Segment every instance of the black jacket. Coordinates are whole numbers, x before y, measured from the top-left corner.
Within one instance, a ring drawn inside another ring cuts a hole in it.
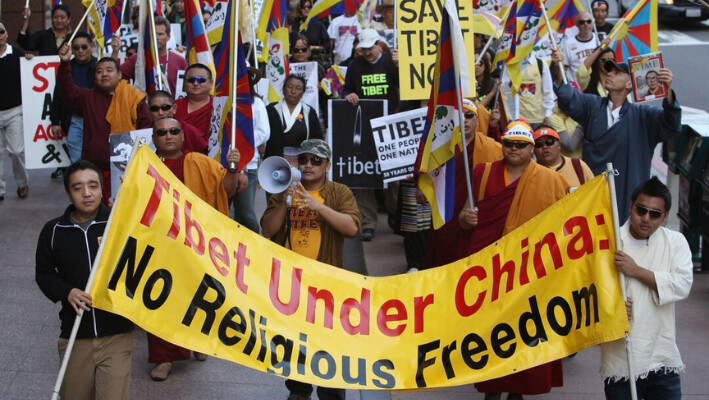
[[[50,120],[52,125],[60,125],[63,131],[67,134],[70,124],[73,110],[63,102],[58,94],[58,85],[55,85],[50,112]],[[95,74],[97,58],[92,56],[89,62],[89,65],[87,73],[87,79],[89,84],[88,88],[93,88],[95,81]],[[73,71],[77,63],[76,59],[72,58],[70,64]]]
[[[56,44],[56,36],[52,29],[53,28],[44,29],[34,33],[30,33],[29,27],[24,34],[18,34],[17,43],[21,48],[27,51],[38,51],[40,56],[51,55],[58,55],[59,48],[69,39],[70,35],[67,36],[58,48]]]
[[[61,324],[60,338],[69,338],[76,315],[75,311],[67,301],[68,295],[73,288],[84,290],[88,281],[92,263],[97,253],[107,222],[109,211],[104,205],[100,206],[99,213],[86,232],[80,227],[71,222],[70,216],[75,207],[71,204],[62,216],[49,221],[43,228],[39,237],[36,254],[36,282],[43,293],[54,302],[62,301],[62,308],[59,313]],[[82,339],[108,336],[131,331],[132,323],[121,316],[98,309],[92,308],[90,312],[84,312],[76,339]]]

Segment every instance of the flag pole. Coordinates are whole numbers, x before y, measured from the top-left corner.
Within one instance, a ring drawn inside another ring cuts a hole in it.
[[[512,6],[516,4],[515,2],[512,2],[507,8],[495,29],[483,48],[480,52],[478,57],[475,61],[476,64],[480,63],[482,58],[490,46],[496,35],[504,25]]]
[[[154,19],[154,12],[151,0],[146,0],[149,8],[149,17],[150,25],[147,29],[151,29],[151,33],[152,39],[150,44],[149,44],[152,48],[153,52],[156,56],[155,64],[153,73],[157,75],[158,79],[157,80],[158,90],[163,90],[163,75],[160,66],[160,57],[157,46],[155,26]]]
[[[453,57],[454,78],[456,83],[456,94],[459,128],[460,133],[463,159],[465,174],[466,187],[468,195],[468,204],[470,209],[474,209],[474,199],[473,195],[467,150],[467,146],[465,138],[465,125],[463,112],[462,91],[460,77],[460,69],[458,57],[456,53],[455,33],[454,29],[459,29],[452,25],[452,17],[449,15],[448,21],[449,25],[451,45],[451,49]]]
[[[60,368],[53,391],[52,400],[57,400],[68,365],[69,361],[84,312],[84,308],[79,308],[79,312],[75,319],[62,360]],[[93,261],[90,274],[84,291],[88,293],[93,285],[97,271],[97,267],[103,253],[106,241],[101,240],[96,256]],[[138,137],[134,144],[127,165],[126,172],[130,167],[131,161],[140,145],[145,143],[143,138]],[[105,227],[104,232],[108,232],[112,222],[116,208],[112,207]],[[116,201],[118,196],[117,194]]]
[[[394,37],[393,41],[394,49],[398,49],[398,7],[397,0],[394,0]]]
[[[595,17],[594,16],[592,11],[591,0],[586,0],[586,1],[592,21],[592,26],[594,33],[596,36],[596,43],[600,46],[601,42],[596,25]]]
[[[251,66],[259,70],[258,59],[256,52],[256,27],[255,20],[256,22],[254,11],[254,6],[253,1],[250,1],[251,23],[251,28],[253,40],[252,40],[249,52],[253,54],[254,64]],[[246,60],[248,60],[248,56],[247,54]]]
[[[539,2],[547,27],[547,34],[548,32],[550,42],[552,46],[552,50],[559,50],[557,43],[553,34],[552,35],[553,30],[548,17],[544,2],[541,0]],[[562,76],[563,82],[565,84],[569,83],[568,82],[563,64],[564,63],[560,63],[559,66],[560,72]]]
[[[95,1],[92,1],[91,5],[87,8],[83,16],[79,22],[76,26],[76,28],[69,39],[66,43],[67,43],[71,44],[74,38],[79,31],[79,27],[83,24],[89,13],[92,7],[95,7]],[[26,2],[29,3],[29,0]]]
[[[606,178],[609,184],[611,199],[611,205],[612,209],[614,230],[615,234],[616,249],[622,249],[622,243],[620,237],[620,231],[618,217],[619,217],[616,192],[615,181],[614,177],[618,172],[613,169],[613,163],[606,163]],[[632,400],[637,400],[637,391],[635,383],[634,364],[632,352],[632,343],[629,332],[625,332],[626,351],[628,362],[629,383]],[[623,273],[619,273],[621,287],[623,295],[623,300],[624,304],[627,299],[626,288],[626,278]]]
[[[237,87],[238,81],[237,77],[238,68],[236,60],[232,60],[232,74],[230,78],[232,103],[231,106],[231,112],[232,116],[231,120],[230,149],[233,150],[236,148],[236,136],[237,102]],[[234,22],[232,43],[234,47],[233,49],[235,56],[238,52],[239,22],[239,7],[235,4],[232,17]],[[237,171],[237,164],[231,161],[228,165],[228,169],[231,171]]]

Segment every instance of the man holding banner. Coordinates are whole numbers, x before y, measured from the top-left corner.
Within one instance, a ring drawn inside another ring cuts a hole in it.
[[[69,166],[64,174],[64,186],[71,202],[63,215],[48,222],[41,231],[36,249],[36,281],[43,294],[54,302],[61,302],[62,306],[59,315],[61,322],[61,331],[58,341],[59,357],[64,358],[75,319],[80,309],[85,311],[78,330],[65,375],[59,393],[62,399],[128,399],[131,373],[132,333],[132,323],[119,315],[92,307],[92,297],[84,291],[107,224],[109,211],[101,202],[103,177],[101,171],[91,162],[80,160]]]
[[[477,164],[474,169],[474,195],[478,207],[471,209],[466,205],[458,216],[462,229],[474,229],[469,242],[460,244],[466,254],[474,254],[531,219],[561,198],[568,192],[569,186],[561,176],[531,160],[532,151],[535,143],[531,128],[525,121],[516,121],[509,124],[507,130],[502,137],[502,146],[503,159],[492,163]],[[563,386],[563,377],[561,361],[557,360],[499,378],[474,384],[476,389],[485,394],[485,400],[499,400],[502,392],[509,392],[508,400],[521,400],[523,394],[537,395],[549,392],[553,386]]]
[[[228,198],[232,197],[238,189],[239,184],[236,172],[229,172],[215,160],[197,152],[183,152],[185,136],[183,128],[180,122],[174,118],[165,116],[159,118],[154,122],[152,139],[156,149],[156,153],[175,176],[200,198],[225,215],[229,214],[229,207]],[[173,361],[185,360],[190,358],[190,350],[171,343],[148,332],[149,363],[157,364],[149,374],[154,381],[164,381],[171,372]],[[240,157],[238,150],[232,148],[227,155],[227,161],[238,164]],[[202,353],[195,352],[195,359],[202,362],[208,357]]]
[[[616,252],[615,264],[619,272],[626,276],[626,306],[630,323],[630,338],[633,344],[632,353],[634,369],[632,378],[636,383],[638,399],[681,400],[681,387],[679,373],[685,369],[675,341],[675,302],[686,299],[689,294],[693,280],[693,269],[692,256],[688,243],[682,234],[662,227],[668,216],[671,205],[671,196],[668,188],[655,177],[636,187],[631,196],[630,218],[620,229],[620,241],[622,248]],[[622,339],[601,344],[601,374],[604,380],[606,398],[610,400],[631,399],[626,341]]]

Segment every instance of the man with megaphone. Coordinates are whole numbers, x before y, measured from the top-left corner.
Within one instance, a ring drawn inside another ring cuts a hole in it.
[[[267,208],[261,220],[262,234],[275,242],[300,254],[337,267],[343,268],[343,246],[345,237],[352,238],[358,235],[361,223],[361,216],[353,194],[347,186],[327,180],[327,175],[331,166],[331,151],[326,142],[320,139],[310,139],[302,142],[298,154],[298,168],[302,177],[300,181],[296,179],[281,192],[270,197]],[[312,385],[287,379],[286,386],[290,391],[290,399],[308,399],[313,390]],[[319,387],[318,398],[345,398],[345,390]],[[259,171],[259,181],[264,176],[270,176]],[[292,202],[289,206],[287,199],[292,196]]]

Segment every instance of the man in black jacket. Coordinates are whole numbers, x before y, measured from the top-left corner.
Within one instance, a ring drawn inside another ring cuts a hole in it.
[[[67,145],[71,162],[77,162],[81,157],[83,137],[83,119],[79,113],[73,110],[63,102],[58,94],[57,86],[55,86],[50,112],[51,130],[53,137],[60,137],[63,131],[67,136]],[[78,31],[71,44],[72,52],[74,56],[70,62],[74,82],[80,87],[93,88],[94,84],[97,58],[92,55],[93,49],[93,42],[88,32]],[[54,172],[51,177],[58,178],[62,174]]]
[[[108,312],[92,308],[92,297],[84,291],[107,223],[109,211],[101,202],[102,188],[102,173],[96,166],[88,161],[81,160],[68,167],[64,177],[64,185],[71,202],[63,215],[48,222],[40,233],[36,254],[36,282],[43,293],[54,302],[62,301],[62,308],[59,314],[61,322],[61,331],[58,343],[60,359],[64,356],[74,321],[80,309],[84,311],[60,392],[61,399],[101,398],[106,399],[128,399],[131,371],[132,323],[124,318]]]

